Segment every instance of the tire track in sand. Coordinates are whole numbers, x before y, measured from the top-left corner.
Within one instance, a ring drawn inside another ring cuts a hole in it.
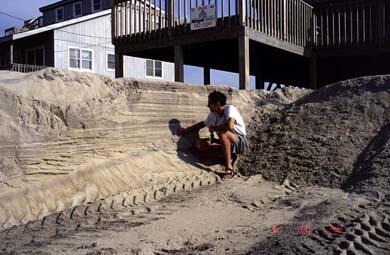
[[[156,202],[169,196],[184,191],[190,191],[214,184],[220,180],[218,176],[210,172],[200,172],[200,174],[185,175],[181,177],[172,178],[165,183],[145,188],[123,192],[95,202],[73,207],[58,213],[55,213],[45,217],[41,220],[31,221],[26,224],[12,227],[6,230],[0,231],[0,253],[5,254],[14,254],[16,250],[18,253],[29,252],[25,248],[32,245],[37,247],[41,247],[50,243],[50,239],[55,239],[62,238],[82,230],[86,231],[113,230],[121,230],[145,224],[151,221],[157,220],[170,213],[171,209],[164,206],[159,206]]]

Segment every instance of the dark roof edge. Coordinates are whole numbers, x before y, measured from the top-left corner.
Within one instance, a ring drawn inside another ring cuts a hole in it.
[[[56,2],[39,8],[39,11],[42,12],[48,9],[51,9],[56,7],[61,6],[66,3],[76,2],[77,1],[81,1],[79,0],[63,0]]]

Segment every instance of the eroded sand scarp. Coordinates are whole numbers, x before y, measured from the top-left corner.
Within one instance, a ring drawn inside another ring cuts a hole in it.
[[[198,173],[200,169],[209,171],[214,167],[193,157],[187,151],[192,144],[191,137],[183,138],[176,137],[175,132],[180,125],[188,126],[204,118],[208,112],[207,106],[207,95],[214,87],[194,86],[163,82],[131,80],[113,80],[107,77],[56,69],[48,69],[36,73],[24,74],[1,72],[0,79],[0,128],[0,228],[7,228],[41,218],[77,205],[95,201],[131,189],[136,189],[156,183],[164,183],[165,177],[174,178],[184,175]],[[224,91],[229,97],[230,102],[240,102],[241,110],[248,119],[251,115],[256,96],[247,92],[240,93],[222,86],[217,89]]]

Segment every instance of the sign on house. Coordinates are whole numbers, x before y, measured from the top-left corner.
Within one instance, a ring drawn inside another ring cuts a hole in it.
[[[215,5],[208,5],[204,6],[200,6],[192,8],[191,9],[191,13],[190,18],[191,16],[191,30],[195,30],[213,27],[217,26],[216,25],[216,12]]]

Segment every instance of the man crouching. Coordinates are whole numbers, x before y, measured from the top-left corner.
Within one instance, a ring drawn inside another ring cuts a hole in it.
[[[217,91],[211,92],[208,97],[208,106],[210,112],[205,120],[186,128],[180,127],[178,131],[178,135],[183,135],[189,132],[197,132],[197,138],[195,142],[195,147],[198,151],[203,152],[212,156],[223,156],[225,160],[225,172],[222,178],[225,179],[229,179],[233,177],[235,168],[233,166],[237,158],[237,154],[240,154],[244,152],[247,146],[246,133],[244,122],[242,117],[235,106],[231,105],[226,105],[226,97],[223,93]],[[199,130],[205,127],[208,127],[211,134],[212,139],[200,139]],[[216,132],[219,140],[213,138],[214,131]]]

